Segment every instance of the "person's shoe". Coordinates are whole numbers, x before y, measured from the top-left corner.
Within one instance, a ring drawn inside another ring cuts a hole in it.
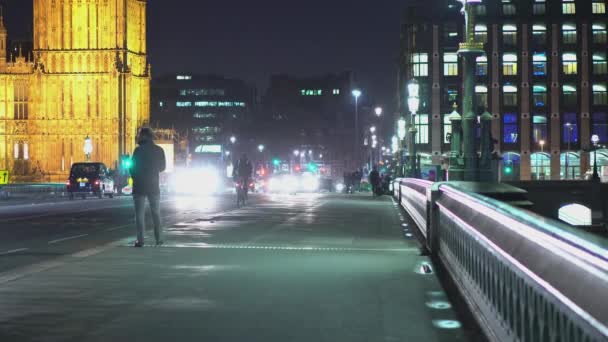
[[[164,245],[164,241],[157,241],[156,244],[156,246],[160,246]]]
[[[133,246],[133,247],[140,248],[144,246],[144,244],[138,241],[136,241]]]

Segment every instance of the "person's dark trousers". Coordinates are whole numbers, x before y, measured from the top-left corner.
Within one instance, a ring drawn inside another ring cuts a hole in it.
[[[152,194],[148,195],[144,194],[133,194],[136,216],[137,242],[142,245],[144,244],[146,200],[148,200],[151,210],[154,227],[154,232],[157,245],[162,242],[162,231],[160,213],[160,194]]]

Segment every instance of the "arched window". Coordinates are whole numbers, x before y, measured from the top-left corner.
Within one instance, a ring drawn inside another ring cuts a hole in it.
[[[535,153],[531,155],[531,171],[533,180],[549,180],[551,175],[551,156],[547,153],[541,152],[539,153]]]
[[[580,155],[576,152],[563,152],[560,157],[560,179],[565,180],[580,179],[581,175],[580,174],[581,170],[580,169]]]

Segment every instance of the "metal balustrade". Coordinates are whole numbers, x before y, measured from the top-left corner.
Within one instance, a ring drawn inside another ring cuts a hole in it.
[[[480,195],[465,192],[447,183],[433,183],[416,180],[404,179],[399,181],[399,194],[400,202],[416,223],[426,240],[427,248],[442,261],[489,338],[495,341],[538,341],[559,342],[608,341],[608,251],[602,241],[585,239],[570,233],[570,228],[556,221],[541,218],[528,212]]]

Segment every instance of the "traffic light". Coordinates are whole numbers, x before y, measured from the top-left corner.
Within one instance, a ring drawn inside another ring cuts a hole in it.
[[[272,162],[275,167],[276,167],[280,166],[281,162],[281,160],[276,158],[272,160]]]
[[[318,168],[318,166],[314,163],[309,163],[308,166],[308,170],[311,172],[316,172]]]
[[[509,175],[513,173],[513,165],[512,161],[506,161],[503,168],[503,172],[505,175]]]
[[[132,159],[130,155],[122,155],[120,158],[120,162],[121,170],[123,174],[127,174],[130,169],[132,168],[133,164],[133,163]]]

